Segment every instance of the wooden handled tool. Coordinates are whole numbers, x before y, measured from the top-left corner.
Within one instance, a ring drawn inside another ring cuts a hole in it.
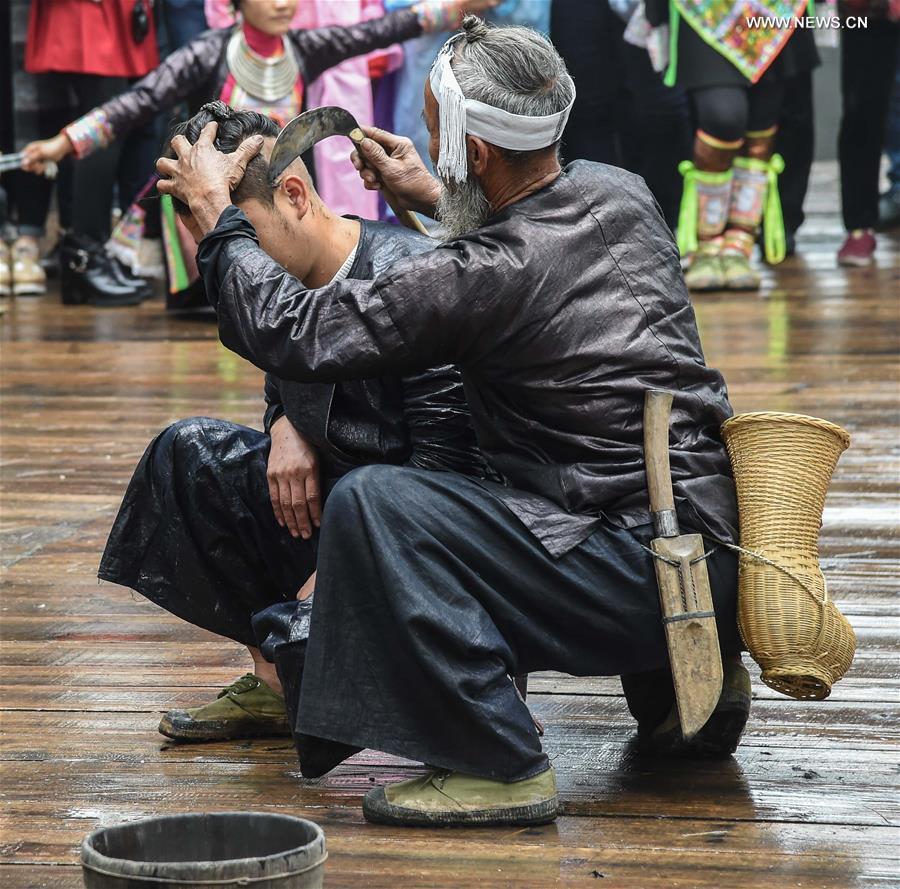
[[[287,167],[321,140],[336,135],[346,136],[357,146],[365,137],[352,114],[337,106],[325,106],[307,110],[289,122],[278,136],[269,159],[269,179],[273,186]],[[428,236],[428,230],[415,214],[400,207],[396,197],[388,188],[382,187],[382,194],[402,225]]]
[[[648,390],[645,396],[644,415],[644,453],[651,511],[656,536],[651,542],[659,590],[660,602],[682,734],[686,740],[694,736],[707,722],[719,700],[723,679],[722,662],[702,536],[698,534],[680,534],[675,509],[669,457],[669,422],[673,395],[662,390]]]
[[[416,214],[407,209],[401,208],[394,193],[382,184],[381,192],[386,202],[397,218],[405,227],[429,236],[429,232]],[[356,128],[347,135],[356,146],[366,137],[361,129]]]

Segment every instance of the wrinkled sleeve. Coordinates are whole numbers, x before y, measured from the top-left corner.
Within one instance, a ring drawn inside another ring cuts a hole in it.
[[[285,414],[285,410],[277,381],[272,374],[268,373],[265,376],[264,394],[266,405],[263,419],[264,425],[264,429],[267,434],[271,434],[271,428],[275,421]]]
[[[209,37],[202,36],[170,55],[155,69],[127,90],[94,109],[65,128],[77,156],[82,157],[109,144],[113,140],[150,119],[160,112],[171,108],[201,86],[210,76],[216,49],[211,46]]]
[[[478,447],[466,399],[460,371],[451,364],[420,372],[402,377],[405,422],[409,430],[412,452],[406,465],[426,469],[447,469],[484,478],[488,469]]]
[[[423,27],[418,14],[412,10],[400,10],[384,16],[349,26],[333,26],[295,31],[292,35],[304,60],[306,81],[311,82],[326,70],[350,58],[417,37],[423,33]]]
[[[265,371],[287,380],[332,382],[420,370],[445,363],[457,363],[464,355],[468,326],[477,324],[477,317],[464,302],[466,255],[440,248],[421,255],[402,259],[372,281],[346,279],[311,291],[260,249],[253,225],[239,209],[231,205],[223,211],[215,228],[199,243],[198,264],[211,305],[216,311],[221,342]]]

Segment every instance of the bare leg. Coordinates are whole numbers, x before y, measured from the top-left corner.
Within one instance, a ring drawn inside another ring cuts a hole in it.
[[[247,646],[254,663],[254,675],[263,680],[273,690],[283,696],[284,692],[274,664],[269,663],[262,655],[258,648]],[[301,601],[310,597],[314,591],[316,574],[314,571],[297,593],[297,599]]]
[[[311,575],[299,590],[296,597],[300,601],[308,599],[313,593],[315,588],[316,572],[313,572]]]
[[[248,646],[248,649],[254,662],[254,675],[265,682],[273,691],[283,696],[283,689],[277,673],[276,666],[265,660],[258,648]]]

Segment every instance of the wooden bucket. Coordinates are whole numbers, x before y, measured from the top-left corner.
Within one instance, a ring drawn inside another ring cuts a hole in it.
[[[855,653],[855,633],[829,597],[819,562],[818,541],[826,493],[839,456],[850,444],[850,435],[839,426],[817,418],[793,414],[762,412],[737,415],[724,423],[721,429],[734,472],[740,523],[740,546],[754,554],[740,553],[739,564],[738,624],[743,640],[762,671],[762,679],[769,687],[797,699],[824,699],[849,667]]]
[[[253,889],[321,889],[327,852],[323,830],[313,822],[287,815],[258,812],[225,812],[185,814],[147,818],[95,830],[84,839],[81,856],[84,882],[86,889],[190,889],[194,887],[247,886]]]

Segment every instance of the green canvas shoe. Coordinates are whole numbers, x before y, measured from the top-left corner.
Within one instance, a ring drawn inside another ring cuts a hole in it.
[[[683,740],[677,709],[674,705],[665,720],[651,731],[646,731],[639,723],[639,742],[642,750],[659,755],[689,758],[726,758],[735,752],[749,716],[751,703],[751,683],[749,673],[741,662],[727,661],[723,663],[723,686],[719,701],[708,722],[694,737],[687,741]]]
[[[192,741],[207,741],[268,736],[290,736],[290,731],[287,721],[284,699],[254,674],[246,674],[221,691],[215,701],[200,707],[186,710],[173,710],[164,714],[158,728],[160,733],[175,740]]]
[[[363,804],[364,817],[371,822],[402,826],[442,826],[537,825],[551,822],[557,817],[560,807],[554,772],[551,766],[541,774],[519,782],[509,783],[444,771],[436,771],[425,776],[373,789],[366,794]]]
[[[724,287],[729,290],[748,291],[758,290],[761,285],[761,275],[751,267],[749,258],[742,253],[730,252],[722,252],[721,257],[721,263],[724,280]]]
[[[715,252],[706,251],[702,247],[693,257],[691,264],[685,275],[685,283],[690,291],[710,291],[723,290],[725,283],[724,274],[719,254]]]

